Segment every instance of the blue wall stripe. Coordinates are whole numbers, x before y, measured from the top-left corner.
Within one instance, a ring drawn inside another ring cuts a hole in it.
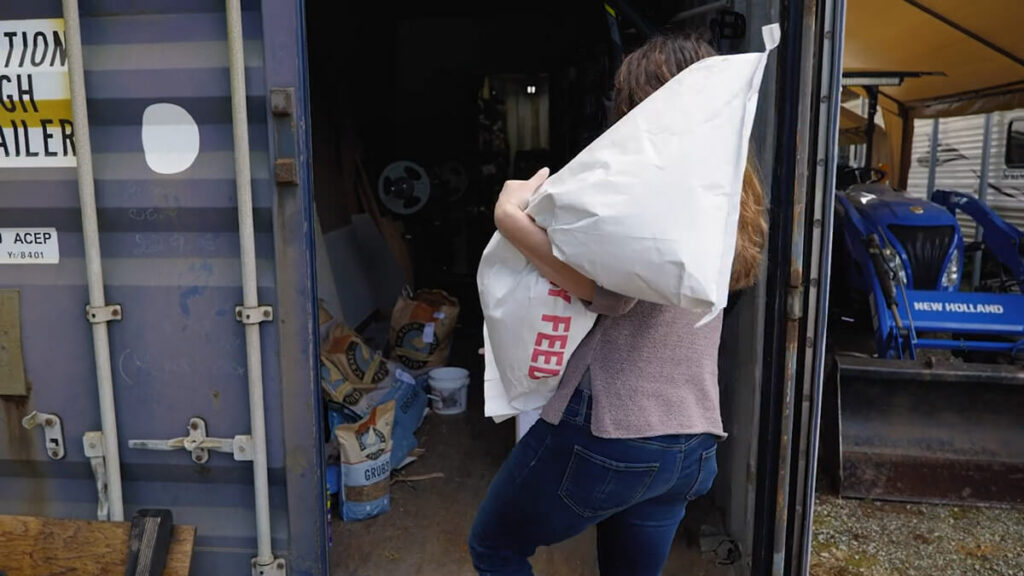
[[[106,17],[118,17],[148,15],[181,15],[187,18],[202,17],[207,13],[218,14],[223,18],[225,7],[224,1],[212,0],[85,0],[80,3],[79,9],[83,22],[89,18]],[[0,10],[0,19],[27,19],[60,18],[62,14],[61,0],[24,0],[7,2]],[[259,29],[255,24],[261,21],[259,0],[242,0],[243,25],[248,24],[246,13],[255,13],[255,16],[248,16],[254,20],[253,29]]]
[[[191,166],[183,172],[176,174],[157,174],[149,168],[142,153],[119,153],[93,154],[94,176],[97,180],[137,180],[150,179],[158,181],[168,181],[197,179],[230,179],[234,177],[233,153],[226,151],[208,151],[200,153]],[[9,168],[0,173],[0,181],[21,182],[55,179],[48,170],[29,168]],[[259,178],[268,174],[268,157],[266,151],[251,151],[252,174]],[[76,178],[74,169],[64,169],[60,174],[71,179]]]
[[[144,15],[129,17],[91,17],[82,19],[82,29],[83,41],[87,46],[94,39],[116,38],[119,44],[163,42],[178,42],[224,40],[226,36],[226,18],[223,12],[224,2],[219,2],[220,11],[206,14],[170,14]],[[260,13],[248,11],[243,13],[243,30],[246,39],[260,39],[262,35]]]
[[[193,254],[206,258],[238,258],[240,249],[237,232],[221,230],[204,230],[199,232],[169,231],[158,231],[141,228],[134,232],[110,232],[103,235],[103,256],[114,258],[143,257],[150,258],[180,258],[184,254]],[[82,239],[80,234],[65,229],[58,231],[60,246],[62,254],[70,255],[83,254]],[[256,234],[256,246],[258,258],[271,258],[274,252],[273,240],[270,232]]]
[[[139,125],[97,126],[91,130],[93,152],[99,154],[108,153],[143,152],[140,117]],[[200,153],[230,151],[234,150],[233,134],[231,124],[199,124]],[[267,143],[268,137],[266,131],[249,131],[249,150],[266,152],[268,148]]]
[[[225,8],[223,0],[93,0],[83,3],[80,9],[83,16],[103,16],[107,15],[118,16],[146,14],[160,14],[177,13],[181,14],[204,13],[223,13]],[[261,4],[258,0],[241,0],[242,11],[259,11]],[[61,6],[58,0],[57,7]]]
[[[155,298],[160,290],[188,285],[235,287],[240,285],[240,266],[237,259],[157,258],[132,257],[128,258],[104,258],[104,277],[109,302],[122,302],[146,298]],[[28,315],[45,316],[39,327],[52,326],[52,318],[78,318],[88,298],[86,292],[76,293],[72,312],[54,310],[51,302],[25,302],[25,294],[50,288],[85,287],[85,259],[79,255],[71,254],[63,257],[59,265],[4,265],[5,276],[0,276],[0,288],[23,288],[22,310]],[[259,254],[257,259],[258,285],[262,288],[272,289],[275,285],[273,262]],[[125,327],[121,332],[135,333],[131,341],[137,343],[153,334],[154,327],[143,324],[118,324]],[[31,358],[39,347],[33,346],[34,352],[25,352],[26,367],[31,364],[39,385],[42,365],[46,367],[45,372],[52,372],[57,368],[47,365],[47,359]],[[81,369],[61,379],[48,373],[43,389],[52,387],[63,390],[67,382],[82,380]],[[60,349],[64,352],[80,347],[82,342],[90,343],[87,331],[78,338],[72,338]],[[173,340],[153,343],[160,349],[180,348],[183,344]],[[224,308],[232,310],[240,303],[233,297],[221,303]],[[275,300],[271,290],[260,296],[260,301],[271,305]],[[152,311],[154,326],[160,325],[167,317],[160,317],[160,309]],[[201,354],[193,354],[198,358],[205,356],[213,363],[213,350],[203,350]],[[17,272],[17,283],[12,283],[6,276]],[[244,355],[244,343],[240,342],[234,348]],[[24,341],[39,340],[36,334],[31,340],[23,328]],[[45,341],[47,351],[52,350],[53,338]],[[70,399],[62,396],[59,402],[64,403]],[[82,365],[82,359],[75,359],[78,365]],[[65,293],[62,303],[69,298]]]
[[[34,1],[11,2],[6,2],[0,11],[0,19],[9,20],[55,18],[61,17],[62,9],[60,0],[32,0]]]
[[[181,206],[196,208],[236,207],[236,188],[234,180],[189,179],[168,181],[136,180],[96,180],[97,204],[100,208],[173,208]],[[8,210],[27,208],[62,206],[77,206],[78,198],[77,184],[73,169],[60,169],[71,176],[65,180],[37,180],[22,182],[4,182],[4,190],[13,192],[23,190],[31,192],[5,194],[2,206]],[[258,207],[270,208],[275,187],[269,180],[257,179],[252,182],[254,205]],[[30,169],[18,169],[26,172]]]
[[[102,232],[135,232],[139,231],[154,232],[237,232],[237,209],[228,207],[222,208],[198,208],[185,207],[175,209],[165,208],[157,212],[158,216],[150,221],[144,209],[106,208],[98,210],[98,218]],[[21,227],[43,227],[54,226],[61,230],[81,231],[81,215],[77,206],[60,207],[26,208],[16,210],[0,210],[0,227],[16,228]],[[271,210],[267,208],[254,208],[254,224],[257,232],[271,233]]]
[[[137,125],[146,107],[154,103],[165,102],[176,104],[186,109],[198,124],[231,124],[231,111],[230,98],[226,96],[207,96],[198,94],[191,97],[159,98],[111,98],[89,101],[89,119],[91,125]],[[265,129],[266,113],[266,99],[262,94],[256,95],[248,94],[247,99],[247,112],[250,125],[250,132]]]
[[[197,86],[202,88],[201,95],[209,97],[217,96],[230,97],[230,88],[227,68],[185,68],[179,69],[144,70],[108,70],[86,71],[86,90],[90,99],[116,99],[137,98],[167,100],[171,98],[184,98],[197,96]],[[246,91],[250,94],[261,94],[266,89],[262,67],[247,67],[246,72]]]

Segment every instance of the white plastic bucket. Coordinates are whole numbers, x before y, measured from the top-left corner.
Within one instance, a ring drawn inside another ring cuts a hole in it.
[[[456,414],[464,412],[467,404],[468,388],[470,380],[469,372],[462,368],[448,367],[431,370],[429,374],[429,383],[431,391],[432,410],[439,414]]]

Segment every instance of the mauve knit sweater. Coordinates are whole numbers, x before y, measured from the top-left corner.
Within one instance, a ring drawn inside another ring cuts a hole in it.
[[[541,418],[552,424],[558,424],[571,397],[588,371],[593,404],[591,431],[596,436],[608,438],[640,438],[672,434],[710,433],[725,438],[720,413],[718,378],[718,352],[722,323],[721,314],[700,328],[695,327],[705,313],[634,300],[597,287],[590,309],[600,315],[594,327],[570,358],[556,393],[543,408]]]

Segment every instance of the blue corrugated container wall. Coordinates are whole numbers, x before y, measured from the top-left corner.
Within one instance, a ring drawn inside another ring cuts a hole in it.
[[[229,437],[250,431],[243,331],[233,312],[242,299],[224,2],[209,0],[81,0],[85,71],[107,301],[123,306],[123,320],[109,325],[127,517],[142,507],[171,508],[176,523],[198,526],[192,575],[249,575],[255,540],[251,463],[234,461],[230,454],[213,453],[207,465],[194,464],[185,451],[159,452],[129,449],[127,440],[183,437],[190,417],[205,418],[210,436]],[[260,303],[275,306],[275,322],[261,324],[274,553],[289,561],[289,575],[326,574],[325,522],[318,408],[307,120],[301,3],[294,0],[242,1]],[[0,173],[0,227],[55,227],[60,237],[59,265],[0,265],[0,289],[20,290],[24,369],[31,386],[28,397],[0,397],[0,513],[88,519],[96,516],[96,486],[80,440],[86,431],[100,429],[92,337],[83,312],[88,301],[75,168],[1,168]],[[144,109],[161,101],[183,107],[199,125],[200,151],[192,166],[177,175],[159,175],[146,164],[140,127]],[[46,456],[42,432],[22,429],[21,418],[33,409],[62,417],[68,456],[56,462]],[[60,1],[3,2],[0,21],[62,17]],[[300,185],[276,185],[269,169],[278,156],[296,157],[300,171]],[[295,115],[282,118],[268,113],[271,87],[295,88]]]

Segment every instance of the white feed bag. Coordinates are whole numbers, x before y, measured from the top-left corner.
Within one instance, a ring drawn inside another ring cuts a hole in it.
[[[691,65],[638,105],[542,185],[527,211],[548,233],[555,256],[612,291],[646,301],[709,312],[703,321],[711,320],[727,303],[743,178],[760,85],[767,57],[779,40],[778,24],[763,28],[766,52],[712,57]]]
[[[513,245],[496,233],[482,255],[478,273],[478,283],[485,320],[485,377],[484,381],[485,415],[500,421],[519,412],[542,407],[555,391],[569,357],[593,326],[597,315],[587,310],[580,301],[544,278]]]

